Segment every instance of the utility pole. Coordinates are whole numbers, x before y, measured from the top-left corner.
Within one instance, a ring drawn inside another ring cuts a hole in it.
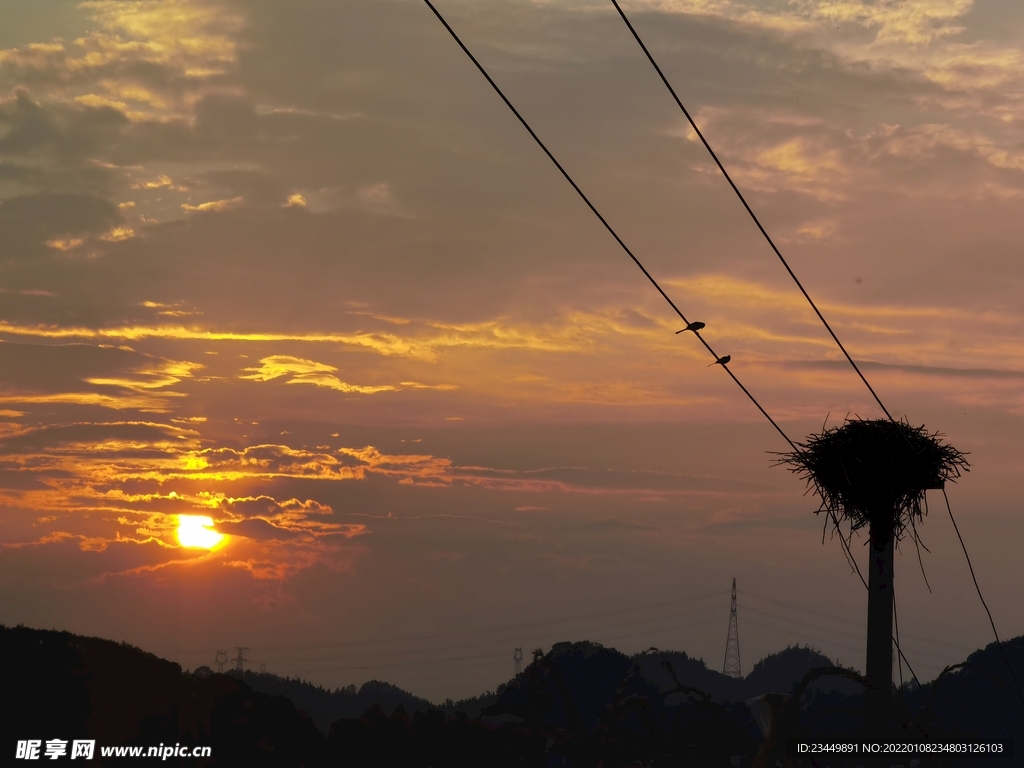
[[[854,420],[811,436],[782,459],[791,469],[806,478],[822,501],[819,512],[827,512],[836,531],[846,521],[851,532],[867,528],[869,536],[867,638],[865,674],[865,723],[868,736],[879,741],[889,738],[893,727],[893,670],[894,546],[902,536],[918,537],[916,528],[926,513],[926,490],[943,488],[946,481],[960,477],[970,467],[963,453],[938,439],[938,433],[928,433],[923,426],[913,428],[908,422],[890,419]],[[843,533],[839,535],[849,558],[853,557]]]
[[[238,654],[235,660],[235,669],[239,672],[244,672],[244,664],[245,662],[244,653],[248,651],[248,647],[236,647],[237,654]]]
[[[514,676],[517,677],[521,674],[521,669],[523,657],[522,648],[518,647],[514,649],[513,659],[514,665]]]
[[[892,652],[893,589],[894,567],[893,561],[894,547],[892,526],[886,524],[886,517],[893,518],[889,516],[878,515],[872,519],[869,530],[870,545],[869,550],[868,599],[865,701],[868,733],[880,737],[887,733],[892,707]]]
[[[737,602],[736,579],[733,577],[731,597],[730,615],[723,673],[728,676],[738,679],[742,679],[738,633]]]
[[[260,662],[260,670],[261,674],[266,673],[267,669],[267,663],[265,662]]]
[[[218,667],[218,673],[223,673],[224,669],[224,665],[228,659],[227,652],[222,650],[217,650],[215,656],[215,662]]]

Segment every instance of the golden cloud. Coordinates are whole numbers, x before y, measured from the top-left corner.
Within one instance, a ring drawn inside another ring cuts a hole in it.
[[[170,410],[167,399],[171,397],[183,397],[183,393],[167,392],[149,396],[137,394],[104,394],[92,392],[65,392],[61,393],[37,394],[10,394],[0,395],[0,403],[28,404],[60,404],[93,405],[116,410],[137,410],[149,413],[165,413]]]
[[[413,389],[428,389],[442,391],[448,391],[458,389],[458,385],[450,384],[428,384],[412,381],[405,381],[400,382],[401,386]]]
[[[100,386],[112,386],[141,392],[151,390],[160,389],[178,383],[185,378],[191,378],[198,371],[204,368],[202,364],[185,361],[164,360],[154,367],[135,371],[132,378],[126,377],[113,378],[95,377],[84,379],[88,383]]]
[[[332,366],[309,360],[283,355],[264,357],[259,368],[246,368],[247,375],[240,375],[239,378],[260,381],[269,381],[283,377],[288,377],[287,384],[308,384],[337,390],[342,392],[367,394],[385,391],[394,391],[396,387],[388,385],[365,386],[350,384],[342,381],[332,374],[338,370]]]
[[[898,0],[881,0],[877,3],[866,0],[793,0],[789,2],[764,3],[753,0],[643,0],[646,7],[665,12],[717,17],[755,26],[789,32],[805,32],[827,28],[835,30],[837,23],[874,29],[876,43],[897,43],[922,45],[959,33],[964,27],[958,22],[974,6],[974,0],[920,0],[914,3],[905,3]]]
[[[54,238],[46,242],[46,246],[62,251],[67,251],[79,247],[84,241],[80,238]]]
[[[134,189],[158,189],[173,186],[173,180],[169,177],[165,175],[162,175],[157,178],[145,181],[134,182],[131,186]]]
[[[243,202],[243,197],[234,197],[236,198],[217,200],[199,204],[200,205],[181,204],[181,209],[186,212],[199,212],[220,211],[237,206]]]
[[[235,37],[242,25],[242,17],[221,3],[193,0],[91,0],[78,6],[88,11],[93,27],[69,44],[58,41],[34,44],[0,51],[0,61],[21,69],[49,71],[62,75],[50,96],[74,101],[84,106],[115,108],[133,121],[156,120],[185,117],[193,105],[203,94],[212,90],[208,83],[212,77],[224,74],[237,58]],[[153,85],[135,80],[129,73],[133,65],[158,66],[168,71],[167,82],[183,81],[186,87],[171,86],[161,93],[154,92]]]
[[[129,239],[135,236],[134,231],[128,227],[116,227],[101,235],[101,239],[108,242],[120,242],[124,240]]]
[[[36,430],[35,448],[21,449],[16,456],[0,457],[0,464],[13,460],[46,480],[27,490],[0,491],[0,498],[31,515],[38,525],[51,528],[31,541],[7,543],[8,547],[60,545],[76,539],[80,549],[99,553],[113,546],[140,546],[151,562],[101,577],[145,575],[169,566],[198,565],[197,555],[179,549],[176,536],[180,515],[200,515],[214,519],[216,530],[229,536],[223,548],[202,560],[248,570],[254,578],[286,578],[318,562],[333,568],[347,568],[351,554],[335,542],[348,542],[368,532],[366,524],[335,521],[332,508],[313,499],[277,498],[267,494],[233,496],[217,488],[235,481],[287,477],[350,480],[365,476],[350,457],[342,453],[323,454],[277,445],[256,445],[241,450],[201,448],[197,433],[170,426],[144,422],[116,422]],[[395,468],[401,460],[369,450],[364,453],[375,462]],[[162,490],[169,484],[179,484],[179,490]],[[80,439],[94,432],[93,439]]]

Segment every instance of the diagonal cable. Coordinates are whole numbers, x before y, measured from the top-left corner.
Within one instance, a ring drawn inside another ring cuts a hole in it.
[[[681,319],[688,325],[691,325],[684,314],[672,300],[576,183],[507,97],[441,14],[429,0],[423,0],[459,46],[530,135],[597,218]],[[727,366],[724,361],[721,366],[750,400],[794,450],[798,450],[796,445]],[[718,362],[722,359],[696,329],[693,333]]]
[[[953,515],[947,494],[943,487],[942,491],[950,518],[964,553],[976,590],[988,617],[995,639],[997,647],[1009,671],[1022,706],[1024,706],[1024,697],[1011,664],[1003,648],[990,610],[983,596],[974,571],[968,552]]]
[[[747,212],[784,267],[842,352],[885,414],[890,420],[894,419],[838,337],[788,263],[754,212],[682,102],[645,44],[623,11],[617,0],[610,0],[616,9],[680,109],[737,196]]]
[[[662,288],[659,284],[576,183],[495,82],[434,5],[428,0],[424,1],[455,41],[534,140],[605,228],[638,267],[653,286],[682,320],[689,326],[689,320]],[[799,450],[796,445],[729,368],[726,363],[721,366],[762,414],[794,450]],[[775,250],[797,284],[843,351],[888,417],[893,419],[856,365],[823,317],[776,248]],[[762,232],[775,249],[775,247],[732,181],[719,161],[719,166]],[[845,540],[840,532],[840,540],[866,589],[867,585]],[[712,354],[716,361],[720,359],[718,355],[697,330],[694,334],[705,348]],[[689,119],[689,115],[662,74],[662,79],[669,88],[677,102]],[[904,655],[897,639],[893,637],[897,651],[910,669],[910,664]],[[705,140],[705,145],[718,163],[717,158]],[[661,75],[661,71],[657,65],[651,57],[652,63]],[[646,48],[637,35],[637,40],[647,53]],[[704,140],[698,129],[698,135]]]

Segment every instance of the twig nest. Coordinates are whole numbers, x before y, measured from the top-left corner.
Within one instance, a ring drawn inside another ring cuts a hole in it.
[[[822,500],[819,510],[833,513],[838,520],[848,521],[853,531],[869,525],[875,536],[901,538],[907,527],[922,519],[925,490],[933,488],[942,488],[947,480],[955,480],[970,468],[964,454],[939,440],[939,433],[929,434],[924,427],[912,427],[905,421],[854,419],[810,437],[793,452],[782,454],[779,462],[804,478]]]

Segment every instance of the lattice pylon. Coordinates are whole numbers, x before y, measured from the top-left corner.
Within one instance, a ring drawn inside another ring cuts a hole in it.
[[[723,670],[723,674],[737,679],[742,678],[738,632],[737,605],[736,578],[733,578],[732,587],[730,614],[726,649]]]

